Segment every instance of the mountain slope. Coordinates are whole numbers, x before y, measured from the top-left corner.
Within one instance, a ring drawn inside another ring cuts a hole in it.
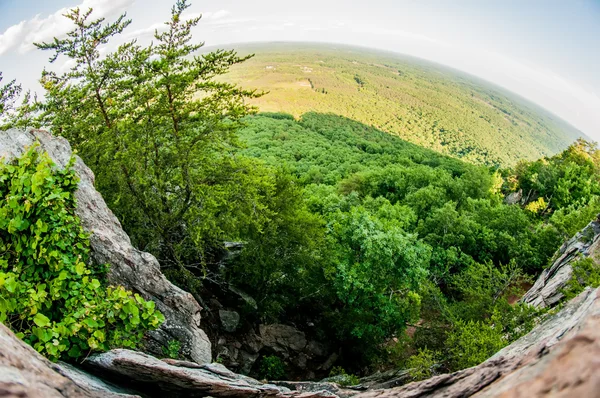
[[[443,66],[407,56],[339,45],[275,43],[234,46],[242,54],[255,53],[255,57],[233,69],[224,79],[251,88],[268,91],[267,95],[253,101],[261,111],[286,112],[298,117],[307,112],[331,112],[370,125],[419,145],[475,163],[494,165],[511,165],[522,159],[534,159],[559,152],[583,134],[559,118],[516,95],[474,77]]]

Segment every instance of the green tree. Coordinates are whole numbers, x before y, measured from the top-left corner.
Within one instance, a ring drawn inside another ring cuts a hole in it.
[[[158,255],[163,265],[179,267],[183,272],[185,265],[202,263],[204,249],[220,239],[227,232],[215,218],[228,219],[223,224],[230,226],[246,215],[246,222],[253,222],[243,206],[251,207],[257,203],[252,176],[253,162],[233,156],[238,144],[234,132],[240,125],[241,118],[253,111],[244,100],[258,94],[214,80],[232,66],[245,60],[231,51],[217,51],[195,56],[203,44],[192,44],[191,30],[198,24],[200,17],[185,21],[180,16],[190,6],[186,0],[179,0],[172,9],[166,32],[154,34],[156,42],[146,49],[133,42],[123,45],[115,52],[102,58],[100,50],[110,39],[124,30],[130,22],[123,15],[114,22],[105,24],[103,19],[89,21],[92,11],[81,13],[77,8],[66,15],[76,26],[65,39],[56,39],[51,43],[37,44],[40,49],[54,51],[51,63],[62,55],[76,62],[71,70],[61,76],[45,71],[42,80],[47,91],[43,119],[55,132],[67,137],[97,174],[97,185],[136,243]]]
[[[331,280],[340,304],[332,313],[339,336],[344,339],[356,339],[369,345],[381,343],[386,337],[403,330],[407,322],[415,320],[419,312],[420,297],[416,292],[420,282],[426,277],[430,252],[430,248],[417,240],[416,236],[406,233],[392,220],[382,220],[372,215],[363,207],[352,208],[348,213],[337,213],[329,223],[330,233],[337,244],[337,256],[333,267],[326,270],[327,277]]]

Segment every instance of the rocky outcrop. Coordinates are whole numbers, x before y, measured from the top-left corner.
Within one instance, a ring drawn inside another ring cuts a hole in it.
[[[333,393],[324,390],[310,391],[292,391],[288,388],[269,384],[264,384],[254,379],[242,375],[236,374],[219,364],[207,364],[201,365],[191,362],[172,360],[160,360],[149,355],[133,351],[120,349],[93,356],[86,360],[84,365],[89,368],[103,373],[108,377],[114,377],[118,380],[126,380],[130,386],[134,386],[144,393],[152,396],[169,397],[276,397],[280,398],[289,397],[307,398],[330,397],[336,397]]]
[[[522,302],[541,308],[555,306],[564,296],[561,291],[570,279],[572,275],[572,263],[577,260],[580,256],[587,257],[592,256],[595,260],[599,255],[600,222],[597,218],[589,224],[581,231],[563,245],[555,255],[555,260],[552,265],[544,270],[535,283],[522,299]]]
[[[257,331],[251,328],[243,333],[236,333],[235,335],[223,334],[217,342],[217,356],[226,366],[243,374],[249,374],[259,357],[267,355],[276,355],[285,361],[291,374],[309,379],[314,379],[316,370],[323,374],[330,369],[337,356],[329,364],[327,359],[331,354],[325,345],[315,340],[309,339],[304,332],[292,326],[280,324],[260,324]],[[223,321],[223,312],[219,311],[222,323]]]
[[[94,355],[84,361],[85,371],[66,363],[53,364],[39,354],[35,350],[15,336],[8,328],[0,323],[0,396],[12,398],[48,398],[59,397],[82,398],[187,397],[233,397],[314,398],[337,397],[332,391],[343,391],[334,385],[304,383],[293,390],[284,386],[265,384],[251,378],[233,373],[220,364],[208,364],[200,365],[194,362],[170,360],[161,360],[143,353],[127,350],[113,350],[106,353]]]
[[[78,398],[89,397],[127,397],[106,389],[100,392],[78,386],[75,382],[53,369],[56,366],[43,357],[28,345],[19,339],[4,325],[0,324],[0,396],[13,398],[62,397]]]
[[[92,260],[100,264],[109,263],[110,267],[109,281],[113,284],[121,285],[142,295],[145,299],[154,301],[167,319],[159,329],[150,333],[147,348],[152,352],[161,353],[162,348],[171,340],[178,340],[181,344],[181,354],[190,359],[199,363],[211,362],[211,347],[209,339],[200,327],[201,308],[193,296],[170,283],[160,271],[159,264],[155,257],[150,254],[135,249],[117,219],[107,206],[102,197],[94,188],[94,174],[78,157],[74,167],[80,180],[76,196],[78,205],[77,213],[85,230],[91,233]],[[17,130],[0,131],[0,157],[11,158],[21,155],[28,147],[39,141],[42,150],[47,151],[58,167],[64,167],[70,159],[72,152],[69,144],[64,138],[54,137],[45,131],[33,130],[29,131]]]
[[[502,397],[506,398],[529,397],[595,397],[600,395],[600,313],[600,289],[588,289],[571,301],[560,311],[546,320],[520,339],[508,346],[480,365],[454,373],[436,376],[421,382],[412,383],[393,389],[369,391],[355,396],[360,398],[391,397],[413,398],[422,397]]]

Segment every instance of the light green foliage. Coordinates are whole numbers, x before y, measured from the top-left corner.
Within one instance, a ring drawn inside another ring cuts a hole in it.
[[[365,342],[380,342],[398,330],[405,322],[414,321],[418,317],[420,297],[415,291],[421,281],[425,279],[430,252],[429,248],[417,240],[416,236],[408,234],[393,220],[376,217],[363,207],[355,207],[346,213],[340,212],[331,216],[329,223],[330,234],[337,244],[338,250],[334,268],[325,270],[327,278],[331,279],[338,298],[343,304],[336,315],[338,319],[335,323],[339,335],[347,334]]]
[[[597,176],[600,169],[600,153],[595,143],[588,142],[580,139],[563,152],[550,158],[545,158],[532,162],[521,162],[516,166],[512,175],[509,179],[513,178],[516,184],[513,190],[522,189],[524,197],[529,205],[540,199],[552,210],[558,210],[571,206],[585,206],[595,197],[600,194],[600,181]]]
[[[589,201],[582,203],[575,203],[559,209],[553,213],[549,220],[550,224],[554,227],[561,236],[566,238],[573,236],[587,225],[592,220],[600,214],[600,196],[592,196]]]
[[[493,321],[464,321],[460,320],[454,324],[453,331],[449,333],[446,343],[453,369],[457,370],[466,368],[477,365],[490,357],[509,343],[503,335],[502,328],[497,326]]]
[[[343,387],[359,385],[360,381],[358,376],[352,374],[348,374],[344,368],[340,366],[336,366],[331,369],[329,376],[329,378],[333,381]]]
[[[461,299],[454,306],[460,307],[459,311],[462,319],[480,319],[484,317],[489,317],[497,306],[502,306],[504,311],[509,306],[506,302],[506,297],[519,296],[520,285],[528,281],[519,267],[513,262],[506,266],[494,266],[490,261],[484,264],[474,262],[462,271],[451,278],[451,287],[456,291],[455,296]]]
[[[285,369],[285,365],[283,361],[278,357],[274,355],[262,357],[259,372],[260,377],[266,380],[280,380],[286,375]]]
[[[226,81],[240,83],[243,87],[269,91],[268,95],[251,101],[264,112],[287,112],[298,118],[308,112],[334,113],[377,128],[411,142],[473,163],[509,166],[522,159],[532,160],[561,151],[582,133],[541,108],[498,87],[466,74],[411,57],[342,45],[270,43],[240,46],[240,53],[256,53],[252,60],[233,68],[231,73],[223,77]]]
[[[573,273],[569,281],[563,290],[566,300],[570,299],[576,296],[584,290],[587,286],[594,288],[600,286],[600,267],[592,258],[586,257],[588,258],[581,258],[571,264]]]
[[[164,346],[163,349],[163,354],[168,358],[175,359],[179,359],[181,347],[181,343],[179,341],[175,340],[170,340],[165,348]]]
[[[105,286],[106,266],[88,266],[89,240],[74,212],[75,204],[74,193],[78,181],[72,169],[74,157],[64,170],[57,170],[47,154],[40,155],[34,146],[21,157],[9,163],[0,163],[0,296],[0,320],[41,353],[53,360],[70,357],[77,358],[94,351],[102,351],[114,347],[134,348],[139,344],[145,331],[158,327],[164,319],[153,302],[144,300],[121,287]]]
[[[418,349],[418,353],[410,357],[407,361],[406,368],[409,369],[410,375],[414,381],[423,380],[429,378],[433,375],[433,368],[439,360],[440,354],[432,351],[426,348]]]

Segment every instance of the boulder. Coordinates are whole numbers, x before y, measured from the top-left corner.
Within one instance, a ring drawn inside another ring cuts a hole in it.
[[[170,340],[178,340],[181,344],[181,354],[190,359],[199,363],[206,363],[211,361],[211,345],[209,339],[200,327],[201,308],[193,296],[170,283],[160,271],[159,263],[154,256],[136,249],[132,246],[129,237],[123,230],[119,222],[94,187],[94,174],[78,156],[74,167],[80,180],[76,194],[77,204],[77,213],[85,230],[91,233],[90,239],[92,260],[100,264],[109,263],[110,267],[109,279],[110,283],[123,286],[142,295],[145,299],[154,301],[166,320],[158,330],[149,333],[147,348],[150,352],[160,353]],[[0,132],[0,158],[12,158],[20,155],[38,140],[42,150],[48,152],[58,167],[64,167],[70,159],[72,152],[70,145],[64,138],[56,137],[45,131],[37,130],[12,130]]]
[[[89,397],[126,397],[132,395],[123,395],[110,390],[108,386],[103,389],[88,389],[78,386],[75,382],[53,369],[56,365],[47,360],[28,345],[19,339],[5,326],[0,323],[0,396],[10,398],[45,397],[43,398],[62,397],[78,398]]]
[[[263,345],[272,349],[272,350],[285,356],[289,356],[290,351],[302,351],[307,345],[307,340],[303,332],[291,326],[280,324],[271,324],[269,325],[259,325],[259,332]]]
[[[523,196],[523,192],[521,188],[519,191],[511,193],[510,194],[506,196],[504,200],[506,204],[512,205],[519,204],[522,200]]]
[[[304,398],[335,397],[335,394],[324,390],[298,391],[292,391],[288,388],[269,384],[264,384],[254,379],[234,373],[219,364],[205,364],[201,365],[191,362],[165,359],[161,360],[143,353],[121,349],[90,356],[83,364],[88,368],[119,380],[124,381],[150,396],[163,397],[253,397],[298,397]]]
[[[562,246],[555,255],[555,260],[552,265],[544,270],[530,289],[520,301],[540,308],[551,307],[557,304],[564,296],[561,291],[570,279],[572,275],[572,263],[577,260],[580,256],[585,257],[591,256],[596,260],[599,254],[600,221],[597,219],[590,223]]]
[[[595,397],[600,395],[600,307],[600,289],[592,289],[588,288],[556,314],[548,318],[529,333],[505,348],[480,365],[450,374],[439,375],[420,382],[414,382],[397,388],[373,390],[356,395],[357,398],[393,397],[404,398],[431,397],[501,397],[505,398],[530,397]]]
[[[239,324],[240,320],[240,316],[238,312],[234,311],[226,310],[219,310],[219,317],[221,321],[222,326],[225,331],[230,333],[234,332],[237,328]]]

